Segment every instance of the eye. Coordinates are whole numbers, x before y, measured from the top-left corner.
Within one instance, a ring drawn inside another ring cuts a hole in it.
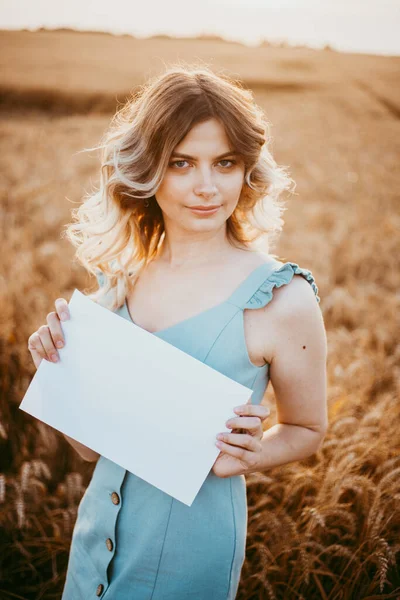
[[[229,168],[237,163],[234,160],[224,159],[220,161],[220,163],[227,162],[232,164],[227,167],[222,167],[225,168]]]
[[[188,161],[181,159],[182,160],[178,160],[170,162],[169,165],[171,167],[175,167],[179,170],[181,170],[186,167],[182,166],[178,166],[183,164],[181,163],[187,163]],[[217,164],[226,163],[231,163],[222,167],[224,169],[228,169],[232,167],[232,166],[236,164],[236,161],[227,159],[223,159]]]
[[[188,161],[185,160],[179,160],[171,162],[169,166],[171,166],[171,167],[179,164],[180,163],[184,163]],[[181,167],[177,167],[178,169]]]

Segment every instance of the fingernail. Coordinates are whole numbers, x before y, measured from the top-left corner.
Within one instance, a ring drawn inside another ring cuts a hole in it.
[[[64,312],[62,312],[61,315],[61,320],[63,321],[68,320],[68,313]]]
[[[56,354],[52,354],[51,357],[51,358],[53,362],[57,362],[58,360],[58,358]]]
[[[62,341],[57,341],[56,344],[57,348],[62,348],[64,344],[63,343]]]

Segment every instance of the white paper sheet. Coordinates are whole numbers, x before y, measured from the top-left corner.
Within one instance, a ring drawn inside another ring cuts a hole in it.
[[[220,452],[215,444],[217,432],[227,430],[225,423],[230,417],[237,416],[233,411],[234,407],[247,403],[252,393],[251,389],[242,385],[158,337],[142,329],[126,319],[94,302],[75,288],[69,303],[71,318],[62,324],[66,345],[59,351],[60,359],[58,363],[42,361],[25,394],[19,408],[90,448],[182,502],[190,507]]]

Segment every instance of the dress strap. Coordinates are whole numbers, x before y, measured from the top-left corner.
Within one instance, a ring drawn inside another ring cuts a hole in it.
[[[249,299],[270,274],[279,267],[281,263],[275,259],[272,259],[267,262],[255,268],[244,281],[240,284],[229,298],[228,302],[235,305],[240,308],[243,308],[248,299]]]
[[[300,267],[297,263],[291,262],[283,263],[274,259],[272,261],[260,266],[254,271],[250,275],[236,290],[229,299],[229,302],[243,309],[247,308],[254,309],[262,307],[268,304],[272,298],[273,294],[273,289],[289,283],[293,279],[294,275],[302,275],[311,285],[318,303],[321,301],[318,295],[318,289],[313,276],[310,270]]]

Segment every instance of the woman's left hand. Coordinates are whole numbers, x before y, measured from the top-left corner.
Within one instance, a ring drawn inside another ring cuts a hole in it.
[[[270,412],[268,408],[260,404],[258,405],[252,404],[250,400],[246,405],[243,405],[234,410],[239,415],[229,419],[226,424],[228,428],[234,428],[231,433],[224,432],[220,434],[224,438],[219,440],[217,435],[216,442],[221,451],[212,468],[213,473],[222,478],[249,473],[253,471],[257,471],[257,466],[260,462],[262,447],[261,440],[263,436],[262,422],[269,416]]]

